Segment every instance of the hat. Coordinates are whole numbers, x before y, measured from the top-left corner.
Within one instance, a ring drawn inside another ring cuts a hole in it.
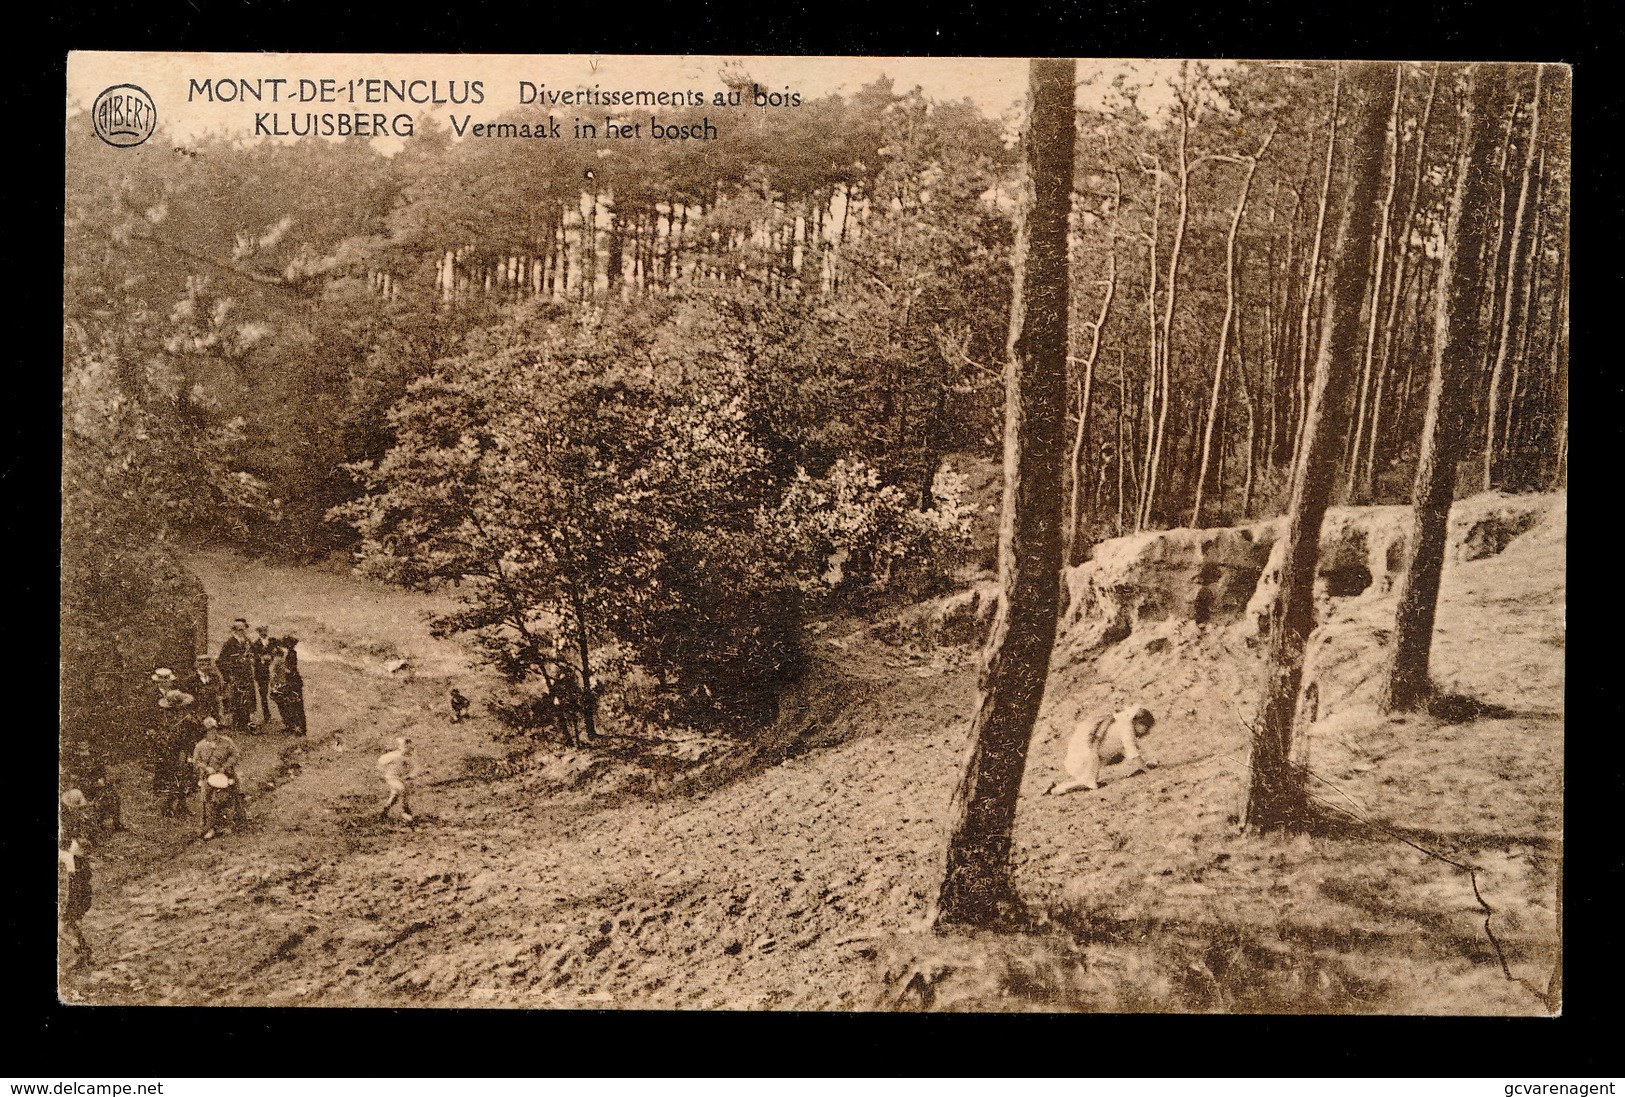
[[[61,801],[64,806],[75,808],[80,808],[85,806],[87,801],[82,791],[76,788],[69,790],[62,795]]]
[[[207,784],[214,788],[221,789],[230,787],[233,782],[229,776],[222,772],[216,772],[208,775],[206,779]]]
[[[169,668],[157,668],[151,678],[153,682],[172,682],[176,680],[175,674]]]
[[[212,662],[212,657],[207,653],[201,653],[195,656],[194,663],[207,662]]]
[[[179,690],[171,690],[166,692],[159,702],[160,707],[166,708],[183,708],[192,704],[196,698]]]

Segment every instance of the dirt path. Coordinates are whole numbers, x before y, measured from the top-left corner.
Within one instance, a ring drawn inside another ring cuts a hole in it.
[[[478,699],[486,688],[455,646],[427,638],[419,597],[337,576],[210,555],[198,560],[220,626],[238,613],[300,632],[312,737],[297,778],[255,796],[253,829],[204,845],[178,839],[106,876],[84,930],[101,952],[97,969],[63,980],[64,998],[100,1002],[867,1009],[901,1002],[945,1008],[1230,1009],[1539,1013],[1528,991],[1504,978],[1464,875],[1369,827],[1279,842],[1235,834],[1247,735],[1240,722],[1257,691],[1257,655],[1224,635],[1172,624],[1160,645],[1138,636],[1093,659],[1056,669],[1029,769],[1016,835],[1018,879],[1051,929],[1025,938],[932,939],[921,933],[975,684],[971,659],[915,659],[874,639],[830,650],[806,702],[828,744],[701,794],[600,797],[549,783],[550,770],[580,771],[579,756],[500,781],[474,779],[468,759],[501,756],[487,717],[452,726],[442,708],[449,681]],[[1341,715],[1318,728],[1314,765],[1375,820],[1482,866],[1509,965],[1543,985],[1555,952],[1552,896],[1561,855],[1562,544],[1531,535],[1502,556],[1447,571],[1440,672],[1518,714],[1461,725],[1381,720],[1359,700],[1381,658],[1371,633],[1392,610],[1392,595],[1352,601],[1334,644],[1348,650]],[[1131,692],[1159,711],[1158,770],[1130,778],[1115,773],[1098,793],[1047,798],[1075,713],[1118,702]],[[419,825],[380,824],[371,815],[383,794],[371,763],[391,735],[413,734],[428,771],[415,793]],[[278,743],[250,740],[249,786],[273,776]],[[402,657],[414,668],[409,680],[382,667]]]

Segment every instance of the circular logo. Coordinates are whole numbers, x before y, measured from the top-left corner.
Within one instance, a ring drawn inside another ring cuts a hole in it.
[[[98,95],[92,107],[92,118],[96,135],[107,144],[117,147],[130,147],[142,144],[153,134],[156,123],[156,108],[151,96],[140,87],[129,84],[111,86]]]

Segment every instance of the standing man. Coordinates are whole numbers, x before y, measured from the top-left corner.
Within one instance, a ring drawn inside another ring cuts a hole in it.
[[[91,868],[87,854],[90,841],[87,801],[81,790],[74,788],[63,794],[59,838],[59,863],[62,879],[60,914],[62,926],[70,934],[76,953],[75,970],[90,966],[92,952],[82,932],[81,923],[91,904],[92,898]]]
[[[267,626],[263,624],[255,628],[256,638],[249,643],[255,692],[255,702],[258,708],[262,725],[269,725],[271,718],[271,699],[269,695],[270,666],[275,654]]]
[[[377,761],[377,766],[390,794],[380,812],[380,818],[387,820],[390,809],[398,800],[401,806],[403,821],[410,823],[415,821],[408,802],[408,783],[415,770],[410,751],[410,743],[407,738],[402,737],[394,739],[395,749],[381,755]]]
[[[233,808],[235,822],[240,824],[248,822],[237,772],[239,757],[237,745],[231,738],[221,733],[217,721],[207,717],[203,722],[204,738],[197,743],[191,757],[203,794],[202,840],[211,840],[219,828],[225,826],[223,817],[228,804]]]
[[[232,623],[230,635],[222,645],[216,661],[225,685],[226,716],[230,727],[240,731],[250,729],[253,704],[254,682],[253,658],[248,637],[247,619],[238,618]]]

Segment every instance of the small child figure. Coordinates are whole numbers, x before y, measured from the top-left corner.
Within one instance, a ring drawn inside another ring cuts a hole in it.
[[[457,688],[453,687],[450,690],[450,705],[452,713],[452,723],[459,723],[466,715],[471,703],[468,698],[461,694]]]
[[[408,781],[413,775],[414,769],[410,753],[410,742],[406,737],[395,738],[395,749],[380,755],[376,764],[390,794],[379,814],[380,819],[387,820],[390,809],[398,800],[401,806],[403,821],[410,823],[415,821],[409,805]]]

